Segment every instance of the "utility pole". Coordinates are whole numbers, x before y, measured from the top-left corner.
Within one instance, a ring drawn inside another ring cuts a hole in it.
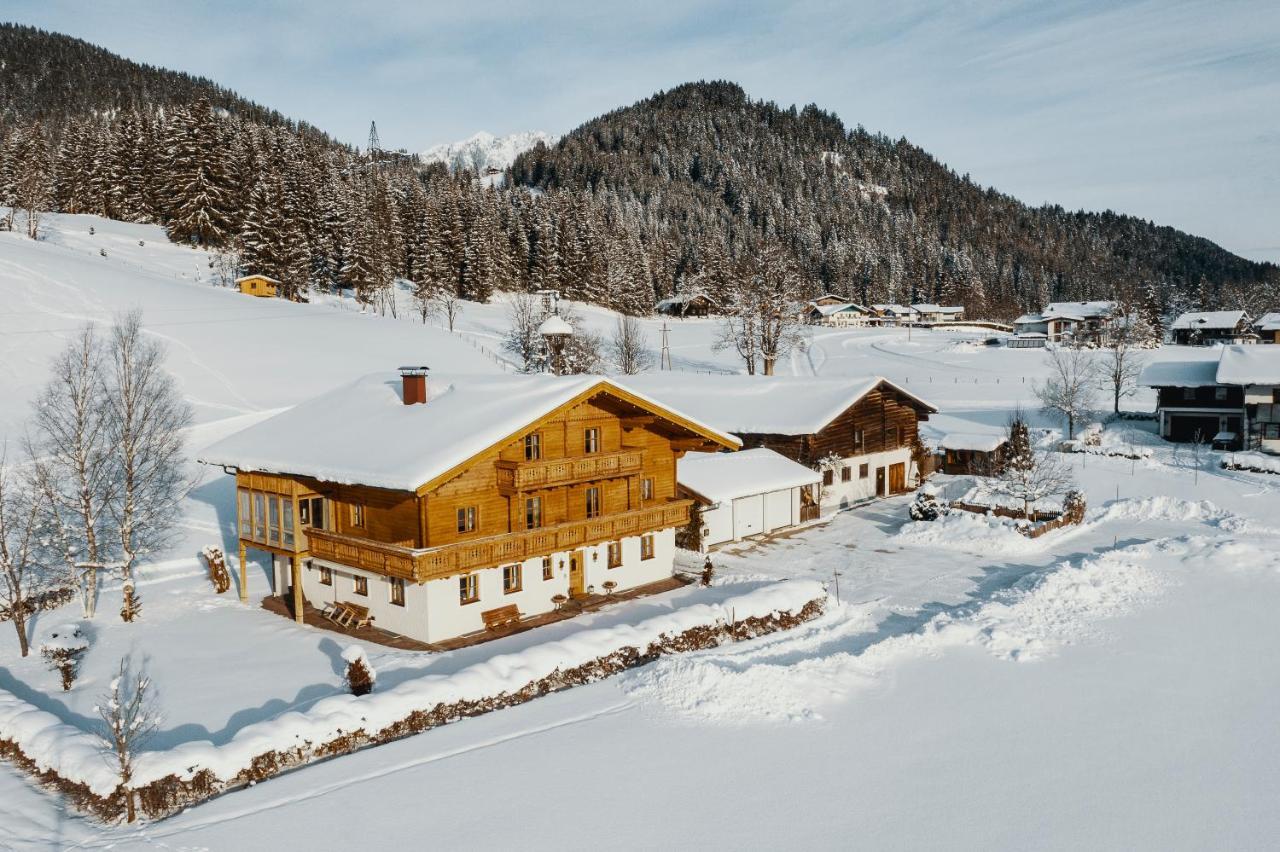
[[[666,321],[664,320],[661,330],[660,370],[671,371],[672,367],[669,344],[669,329]]]

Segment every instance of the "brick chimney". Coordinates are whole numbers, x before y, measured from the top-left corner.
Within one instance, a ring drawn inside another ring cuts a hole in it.
[[[398,369],[402,379],[402,397],[404,405],[425,404],[427,400],[427,390],[426,379],[429,368],[425,366],[403,366]]]

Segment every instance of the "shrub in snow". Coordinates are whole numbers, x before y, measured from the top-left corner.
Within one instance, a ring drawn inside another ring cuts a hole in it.
[[[1069,524],[1079,524],[1083,522],[1087,508],[1087,504],[1084,494],[1078,490],[1073,489],[1066,494],[1063,503],[1063,520]]]
[[[345,679],[348,690],[355,696],[363,696],[372,692],[376,679],[376,673],[368,659],[363,647],[354,644],[343,651],[342,657],[347,663]]]
[[[57,627],[41,642],[40,649],[41,655],[49,664],[51,669],[60,673],[63,691],[69,691],[77,676],[79,663],[90,643],[79,624]]]
[[[210,576],[215,588],[216,593],[221,594],[229,590],[231,583],[230,576],[226,568],[224,555],[220,548],[209,546],[203,548],[202,553],[209,567]]]
[[[909,508],[909,516],[914,521],[936,521],[945,510],[944,505],[939,502],[936,496],[932,493],[921,491],[916,496]]]
[[[701,575],[701,586],[708,587],[712,585],[714,574],[714,566],[710,556],[707,555]]]
[[[126,579],[123,584],[122,603],[120,614],[123,621],[132,623],[141,613],[141,607],[140,598],[137,596],[133,579]]]

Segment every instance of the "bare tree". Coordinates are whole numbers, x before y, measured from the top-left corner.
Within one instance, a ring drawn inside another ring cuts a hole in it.
[[[1024,517],[1030,519],[1032,506],[1041,499],[1064,494],[1073,486],[1074,482],[1070,466],[1064,462],[1061,454],[1044,449],[1031,449],[1028,453],[1011,456],[996,475],[986,479],[987,487],[995,493],[1021,501]]]
[[[191,411],[164,367],[165,351],[161,344],[144,336],[140,311],[134,310],[118,318],[113,328],[109,350],[109,377],[106,398],[114,480],[109,507],[118,541],[117,562],[124,588],[123,619],[131,622],[139,612],[132,571],[139,556],[152,552],[166,542],[178,518],[181,501],[190,487],[183,473],[183,430],[191,423]]]
[[[1138,391],[1137,382],[1145,362],[1139,348],[1151,340],[1153,334],[1147,323],[1135,311],[1131,311],[1122,318],[1122,324],[1111,331],[1098,371],[1104,386],[1111,391],[1114,413],[1119,415],[1121,400],[1132,396]]]
[[[543,318],[540,300],[531,294],[519,293],[513,296],[508,308],[508,316],[509,326],[503,340],[502,348],[517,358],[525,372],[535,372],[540,370],[546,359],[545,344],[539,333],[539,326]]]
[[[47,576],[39,557],[40,541],[39,529],[41,512],[39,492],[28,480],[15,474],[7,464],[6,454],[0,453],[0,615],[6,615],[12,622],[17,633],[21,656],[26,657],[30,651],[26,627],[28,615],[34,610],[32,600],[42,589]]]
[[[611,344],[615,364],[620,372],[626,375],[633,375],[652,369],[653,355],[647,344],[647,340],[640,322],[635,317],[624,315],[619,316]]]
[[[462,314],[464,301],[453,287],[445,287],[437,290],[435,295],[436,311],[445,319],[448,330],[452,332],[458,319]]]
[[[802,315],[798,305],[799,278],[794,265],[777,246],[769,246],[738,265],[738,286],[730,303],[719,334],[713,346],[716,350],[733,349],[744,360],[748,374],[755,375],[758,366],[765,375],[773,375],[776,361],[786,356],[801,339]]]
[[[91,618],[96,610],[98,575],[106,563],[105,540],[114,473],[109,443],[110,433],[102,372],[102,346],[92,326],[87,324],[53,361],[53,375],[37,399],[33,416],[34,433],[27,438],[27,449],[48,516],[48,527],[72,577],[79,581],[84,617]]]
[[[759,347],[756,314],[739,294],[729,305],[712,348],[718,351],[729,349],[734,350],[744,362],[748,375],[755,375],[759,358]]]
[[[218,286],[225,287],[232,287],[237,279],[241,265],[241,255],[233,248],[225,248],[214,252],[210,254],[209,266],[213,283]]]
[[[120,784],[125,796],[127,822],[136,820],[136,807],[131,786],[137,756],[159,728],[160,717],[151,682],[144,672],[131,673],[127,659],[122,659],[116,675],[94,709],[106,727],[97,733],[118,773]]]
[[[587,328],[581,317],[563,302],[558,308],[558,315],[573,328],[574,332],[565,342],[559,356],[559,368],[563,374],[596,374],[604,372],[606,366],[604,353],[605,343],[601,335]]]
[[[1058,414],[1066,420],[1069,439],[1074,437],[1075,422],[1088,416],[1095,404],[1094,388],[1096,372],[1087,350],[1057,346],[1046,354],[1050,374],[1044,382],[1036,385],[1035,392],[1046,412]]]
[[[438,290],[433,282],[425,281],[423,282],[416,282],[413,294],[413,300],[415,308],[420,317],[424,326],[429,319],[439,311]]]

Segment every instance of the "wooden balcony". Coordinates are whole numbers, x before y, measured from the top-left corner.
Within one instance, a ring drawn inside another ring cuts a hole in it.
[[[577,483],[638,473],[642,467],[642,453],[635,450],[625,450],[616,452],[595,454],[578,458],[521,462],[497,461],[497,483],[500,491],[505,494]]]
[[[311,556],[382,574],[419,582],[575,549],[666,528],[685,526],[689,520],[692,500],[674,500],[668,502],[593,519],[573,521],[539,529],[509,533],[432,548],[419,549],[347,536],[327,531],[309,530]]]

